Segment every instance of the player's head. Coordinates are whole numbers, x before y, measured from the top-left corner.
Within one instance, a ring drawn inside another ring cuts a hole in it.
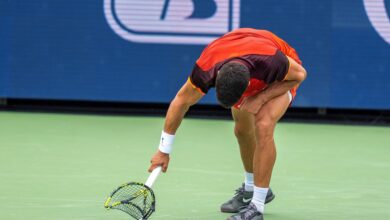
[[[219,102],[223,107],[228,108],[232,107],[236,102],[238,102],[242,95],[246,89],[249,83],[250,75],[249,70],[246,66],[239,62],[235,61],[230,61],[222,66],[218,73],[216,80],[216,92],[217,98]]]

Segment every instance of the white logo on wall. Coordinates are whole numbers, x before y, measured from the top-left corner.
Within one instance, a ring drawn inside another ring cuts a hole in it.
[[[239,27],[240,9],[240,0],[104,0],[104,12],[108,23],[115,33],[127,40],[135,42],[152,43],[193,44],[207,44],[223,34]]]
[[[380,36],[388,43],[390,44],[390,21],[386,8],[384,0],[363,0],[366,12],[371,23]]]

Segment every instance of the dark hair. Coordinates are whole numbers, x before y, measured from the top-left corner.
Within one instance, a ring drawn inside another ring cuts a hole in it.
[[[220,104],[225,108],[229,108],[239,101],[239,100],[246,89],[248,85],[250,77],[249,69],[244,65],[238,62],[229,62],[223,65],[219,71],[216,80],[216,92],[217,98]]]

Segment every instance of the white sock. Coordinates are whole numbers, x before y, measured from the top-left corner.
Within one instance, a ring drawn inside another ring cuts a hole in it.
[[[252,192],[253,190],[254,184],[254,180],[253,173],[251,173],[245,172],[245,179],[244,183],[245,183],[244,185],[245,191],[248,191]]]
[[[254,192],[253,197],[251,202],[254,203],[257,208],[258,211],[262,213],[264,213],[265,200],[268,192],[269,188],[263,188],[254,186]]]

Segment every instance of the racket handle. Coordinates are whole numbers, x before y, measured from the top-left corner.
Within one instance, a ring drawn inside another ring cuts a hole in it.
[[[157,167],[152,171],[147,180],[145,183],[145,185],[151,188],[154,183],[158,177],[161,173],[162,168],[163,167],[159,166]]]

